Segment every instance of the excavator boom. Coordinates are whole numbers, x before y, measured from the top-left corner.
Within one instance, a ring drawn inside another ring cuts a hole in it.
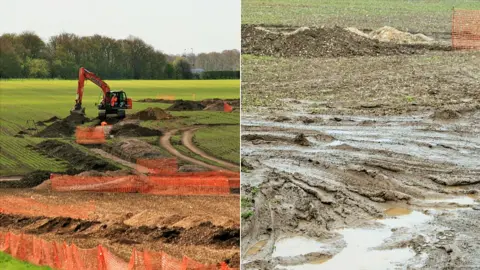
[[[85,79],[87,79],[91,81],[102,89],[103,93],[103,100],[105,101],[110,91],[110,88],[107,83],[106,83],[99,77],[92,72],[89,71],[82,67],[79,70],[79,77],[78,81],[77,94],[75,102],[75,106],[74,110],[81,110],[84,89]]]

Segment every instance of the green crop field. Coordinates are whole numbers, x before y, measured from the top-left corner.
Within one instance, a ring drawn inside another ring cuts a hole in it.
[[[15,259],[11,256],[2,252],[0,252],[0,269],[5,270],[48,270],[52,269],[50,267],[33,265],[26,262],[20,261]]]
[[[65,163],[61,161],[47,158],[32,150],[27,146],[41,142],[42,138],[33,138],[29,136],[22,138],[12,137],[17,133],[33,126],[32,122],[45,120],[54,116],[62,118],[67,116],[75,101],[77,81],[73,80],[52,80],[17,79],[13,80],[0,80],[0,160],[2,165],[0,169],[0,175],[22,175],[31,171],[39,169],[54,171],[61,171],[65,169]],[[192,100],[200,100],[212,98],[234,99],[239,97],[240,80],[196,80],[180,81],[156,80],[149,81],[116,80],[108,82],[112,90],[120,89],[126,91],[128,96],[134,100],[133,109],[128,111],[127,115],[149,107],[165,108],[171,105],[163,103],[152,103],[134,102],[138,100],[148,98],[169,98]],[[207,111],[196,111],[192,112],[172,112],[173,115],[178,117],[174,121],[166,120],[154,124],[147,121],[141,125],[169,128],[198,124],[239,124],[240,117],[238,112],[230,113]],[[101,90],[92,83],[86,83],[83,102],[88,117],[92,118],[97,116],[97,110],[95,104],[101,97]]]
[[[225,160],[228,161],[239,164],[240,162],[240,156],[238,150],[240,147],[240,126],[217,126],[215,127],[203,128],[196,131],[194,137],[194,141],[198,147],[207,153]]]
[[[64,117],[68,115],[75,102],[77,81],[73,80],[0,80],[0,135],[13,135],[25,127],[28,119],[36,121],[45,120],[53,116]],[[158,103],[140,103],[134,101],[139,99],[172,96],[176,99],[199,100],[210,98],[239,98],[239,92],[240,84],[239,80],[193,80],[183,81],[179,80],[173,81],[163,80],[149,81],[117,80],[107,82],[112,89],[123,89],[134,102],[133,109],[126,113],[131,113],[152,106],[158,106]],[[85,87],[83,102],[88,117],[97,117],[97,110],[94,104],[101,99],[101,89],[92,83],[87,83]]]
[[[294,1],[288,0],[242,0],[242,24],[274,24],[304,26],[320,26],[320,25],[364,28],[369,29],[379,28],[387,25],[404,30],[427,33],[440,32],[447,32],[451,31],[452,8],[480,10],[480,1],[464,0],[350,0],[298,0]]]

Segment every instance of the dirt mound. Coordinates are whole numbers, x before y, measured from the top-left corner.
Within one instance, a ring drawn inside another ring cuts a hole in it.
[[[91,120],[82,115],[78,115],[74,114],[67,117],[65,119],[57,120],[47,127],[34,135],[37,137],[51,138],[62,137],[69,137],[75,134],[76,125],[80,125]],[[53,117],[44,122],[51,122],[52,119],[56,119],[56,117]]]
[[[37,150],[51,157],[62,159],[68,162],[70,166],[70,168],[68,172],[72,173],[91,170],[104,171],[110,171],[119,170],[120,168],[102,159],[98,158],[83,151],[67,143],[56,140],[47,140],[40,143],[35,146],[36,150]]]
[[[172,119],[173,117],[172,115],[160,108],[158,108],[150,107],[146,109],[138,112],[132,115],[128,116],[129,119],[151,120],[159,120]]]
[[[118,124],[113,126],[110,132],[111,135],[123,137],[129,137],[150,136],[159,136],[163,135],[162,131],[139,126],[140,125],[132,124],[126,124],[118,125]]]
[[[168,108],[166,109],[169,111],[194,111],[203,110],[205,107],[206,106],[201,103],[203,102],[198,101],[180,100],[176,100],[174,104]]]
[[[446,50],[449,48],[444,46],[423,44],[419,45],[386,43],[359,35],[345,29],[339,27],[329,28],[318,27],[313,28],[303,27],[291,32],[277,32],[253,25],[242,25],[242,53],[248,54],[281,57],[331,57],[354,56],[367,56],[390,55],[423,53],[428,50]]]
[[[432,119],[439,120],[449,120],[456,119],[460,118],[461,114],[458,112],[454,110],[448,109],[441,109],[443,110],[439,110],[435,111],[431,117]]]
[[[110,145],[105,145],[107,152],[114,154],[132,162],[136,162],[137,159],[143,159],[164,158],[165,156],[159,149],[155,147],[144,141],[136,139],[123,139],[115,141]]]
[[[434,39],[426,36],[422,34],[412,34],[407,32],[403,32],[392,27],[386,26],[373,31],[369,35],[369,37],[378,40],[382,42],[392,42],[400,44],[430,44],[434,42]]]
[[[205,107],[204,110],[209,111],[224,111],[224,102],[222,100],[218,100],[218,101],[212,103]]]
[[[172,99],[157,99],[147,98],[145,99],[137,100],[136,102],[153,103],[165,103],[172,104],[176,101]]]
[[[43,123],[49,123],[54,122],[58,120],[62,120],[56,116],[54,116],[48,119],[43,121]]]
[[[423,34],[413,34],[408,32],[404,32],[389,26],[385,26],[376,30],[369,32],[371,33],[366,33],[356,28],[352,27],[346,28],[346,30],[363,37],[380,41],[381,42],[390,42],[398,44],[431,44],[435,43],[435,40]]]
[[[44,171],[38,170],[40,171],[35,171],[27,174],[23,178],[18,181],[3,181],[5,182],[0,181],[0,188],[31,188],[36,186],[42,183],[50,178],[50,172]]]

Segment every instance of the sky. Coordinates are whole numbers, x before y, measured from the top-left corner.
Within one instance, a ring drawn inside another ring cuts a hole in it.
[[[124,39],[131,35],[140,38],[157,49],[169,54],[181,54],[185,52],[194,53],[221,51],[227,49],[240,49],[241,23],[241,0],[96,0],[0,0],[0,35],[6,33],[20,33],[24,31],[33,31],[46,42],[52,36],[64,33],[73,33],[80,36],[90,36],[96,34],[104,35],[117,39]]]

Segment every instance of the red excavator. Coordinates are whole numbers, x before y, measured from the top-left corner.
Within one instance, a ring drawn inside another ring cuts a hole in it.
[[[102,89],[103,93],[102,99],[98,105],[99,113],[98,111],[98,116],[101,120],[106,119],[107,115],[116,115],[113,117],[122,119],[125,118],[125,109],[132,109],[132,101],[130,97],[129,99],[124,91],[111,91],[108,85],[99,77],[93,73],[82,67],[79,70],[79,74],[77,94],[74,108],[71,111],[72,114],[80,114],[85,115],[85,109],[82,105],[82,101],[84,89],[85,79],[87,79],[91,81]]]

